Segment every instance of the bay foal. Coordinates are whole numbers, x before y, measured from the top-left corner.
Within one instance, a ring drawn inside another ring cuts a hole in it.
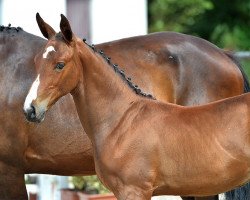
[[[119,200],[126,199],[149,199],[153,195],[161,195],[168,194],[188,196],[203,196],[215,194],[226,191],[249,181],[250,152],[249,121],[249,112],[247,104],[250,100],[248,94],[203,106],[190,108],[159,102],[141,92],[139,88],[129,88],[133,85],[129,79],[125,77],[121,71],[107,63],[102,57],[82,41],[73,35],[67,19],[62,15],[60,27],[62,32],[55,35],[52,29],[40,20],[49,39],[45,48],[36,56],[35,61],[38,71],[38,75],[26,99],[24,108],[25,112],[33,112],[37,122],[41,122],[47,110],[61,97],[70,92],[74,99],[81,122],[93,145],[96,171],[99,177],[106,186],[111,189]],[[114,74],[113,67],[119,74]]]

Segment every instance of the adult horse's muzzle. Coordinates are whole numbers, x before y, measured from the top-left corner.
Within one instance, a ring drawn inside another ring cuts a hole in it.
[[[23,111],[24,111],[25,116],[28,121],[33,122],[39,123],[43,121],[45,117],[45,111],[46,113],[45,109],[36,109],[36,107],[32,104],[28,107],[24,107]]]

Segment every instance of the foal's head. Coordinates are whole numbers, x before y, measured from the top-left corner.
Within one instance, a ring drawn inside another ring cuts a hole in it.
[[[80,79],[80,75],[79,60],[77,56],[76,49],[76,38],[73,34],[70,26],[68,21],[65,16],[61,15],[61,19],[60,26],[61,32],[56,34],[53,28],[43,21],[43,20],[38,13],[36,17],[40,29],[42,33],[48,40],[46,46],[38,53],[34,59],[38,74],[30,89],[25,101],[24,106],[24,112],[28,120],[34,122],[41,122],[44,118],[45,113],[59,98],[68,93],[72,91],[77,85]]]

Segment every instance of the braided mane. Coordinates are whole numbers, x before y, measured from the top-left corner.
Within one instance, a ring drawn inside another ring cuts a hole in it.
[[[1,25],[0,28],[0,32],[7,31],[12,32],[13,31],[18,32],[24,30],[20,27],[11,27],[11,24],[7,25],[9,26],[5,26]]]
[[[141,90],[137,85],[133,83],[130,77],[127,77],[124,71],[120,69],[119,65],[111,62],[111,58],[106,55],[103,51],[104,50],[98,50],[96,49],[94,44],[90,45],[87,43],[85,38],[84,37],[83,41],[86,45],[90,47],[93,51],[99,53],[113,69],[116,73],[120,75],[121,77],[134,92],[138,95],[151,99],[155,100],[155,96],[154,98],[153,95],[149,94],[146,93]]]

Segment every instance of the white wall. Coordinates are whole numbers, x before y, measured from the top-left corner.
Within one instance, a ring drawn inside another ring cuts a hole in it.
[[[132,36],[146,34],[147,32],[147,0],[92,0],[91,5],[91,27],[92,43],[99,43]]]
[[[59,200],[61,199],[60,190],[62,188],[68,188],[68,178],[63,176],[45,175],[39,175],[38,178],[38,185],[39,189],[38,198],[40,200]]]
[[[66,14],[66,0],[44,0],[40,1],[36,0],[2,0],[2,9],[1,18],[2,16],[1,24],[7,26],[10,22],[12,26],[18,26],[22,27],[26,31],[32,33],[36,35],[42,36],[36,22],[35,16],[38,11],[43,19],[47,22],[57,31],[59,30],[60,14]]]
[[[98,43],[132,36],[146,34],[147,32],[147,0],[91,0],[91,25],[92,43]],[[2,18],[1,23],[7,26],[10,22],[12,26],[20,26],[26,31],[37,35],[42,36],[36,23],[35,16],[36,12],[39,12],[46,22],[48,22],[57,32],[59,29],[60,15],[61,13],[66,14],[66,0],[44,0],[40,1],[36,0],[2,0],[2,9],[1,16]]]

